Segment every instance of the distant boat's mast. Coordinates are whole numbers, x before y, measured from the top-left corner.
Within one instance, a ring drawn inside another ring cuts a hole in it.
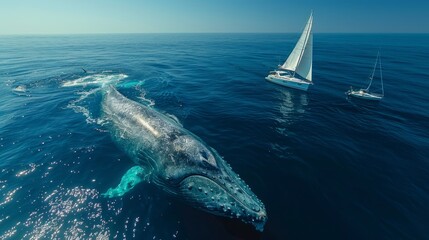
[[[379,55],[380,61],[379,63],[380,67],[380,73],[381,81],[382,95],[384,98],[384,89],[383,82],[382,69],[381,62],[381,58]]]
[[[378,61],[379,56],[379,52],[378,52],[376,60],[374,66],[371,77],[370,78],[370,82],[367,88],[366,87],[366,91],[369,91],[369,89],[372,84],[372,83],[374,76],[376,68]]]

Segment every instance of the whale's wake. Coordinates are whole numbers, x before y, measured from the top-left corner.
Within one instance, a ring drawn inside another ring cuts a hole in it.
[[[116,84],[128,77],[126,74],[108,74],[100,73],[102,74],[98,74],[90,75],[78,78],[78,79],[66,81],[62,83],[62,87],[90,86],[91,85],[99,86],[103,86],[107,84]]]
[[[123,74],[113,74],[109,72],[105,72],[84,76],[76,79],[63,81],[60,87],[84,87],[75,93],[80,96],[77,99],[70,101],[66,108],[72,108],[74,112],[83,114],[86,119],[86,123],[93,124],[103,125],[106,121],[95,113],[97,111],[90,111],[94,108],[97,109],[97,97],[99,97],[98,92],[108,85],[114,85],[120,88],[134,88],[140,93],[138,98],[144,105],[154,106],[155,104],[154,100],[145,98],[146,92],[141,86],[145,81],[134,81],[124,82],[123,80],[127,79],[129,75]]]

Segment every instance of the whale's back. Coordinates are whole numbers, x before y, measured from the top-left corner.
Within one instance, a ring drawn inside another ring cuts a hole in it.
[[[161,114],[152,108],[131,100],[127,98],[117,91],[113,86],[109,86],[103,94],[102,105],[102,114],[104,119],[107,120],[107,126],[114,142],[130,156],[135,162],[141,160],[138,156],[140,152],[150,153],[159,151],[160,146],[166,141],[167,133],[173,131],[177,128],[173,121],[169,121]]]

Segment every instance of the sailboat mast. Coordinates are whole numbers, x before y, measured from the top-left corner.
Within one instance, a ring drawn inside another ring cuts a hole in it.
[[[300,62],[301,64],[302,57],[307,45],[309,38],[309,34],[310,36],[312,29],[311,31],[312,25],[312,18],[313,12],[311,12],[310,16],[310,20],[308,21],[311,21],[310,24],[309,30],[308,28],[307,31],[305,38],[305,41],[303,45],[303,48],[301,49],[297,64],[296,66],[299,66]],[[293,77],[294,77],[296,72],[294,70],[293,73]]]
[[[312,30],[313,14],[311,13],[306,25],[298,41],[289,56],[283,64],[283,65],[279,66],[279,69],[285,70],[289,71],[291,76],[299,75],[310,82],[312,78],[312,47],[313,41],[312,34]]]

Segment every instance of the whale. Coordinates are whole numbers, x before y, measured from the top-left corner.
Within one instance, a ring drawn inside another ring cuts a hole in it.
[[[167,194],[175,197],[196,208],[218,216],[240,220],[245,223],[253,225],[257,231],[262,231],[267,220],[267,213],[264,205],[252,191],[248,185],[234,172],[229,164],[213,149],[197,136],[184,128],[177,120],[157,110],[152,106],[148,106],[129,99],[120,93],[113,85],[108,85],[102,93],[101,108],[101,113],[113,141],[132,161],[135,165],[124,174],[116,187],[108,189],[102,196],[109,198],[122,197],[137,185],[142,182],[153,184]]]

